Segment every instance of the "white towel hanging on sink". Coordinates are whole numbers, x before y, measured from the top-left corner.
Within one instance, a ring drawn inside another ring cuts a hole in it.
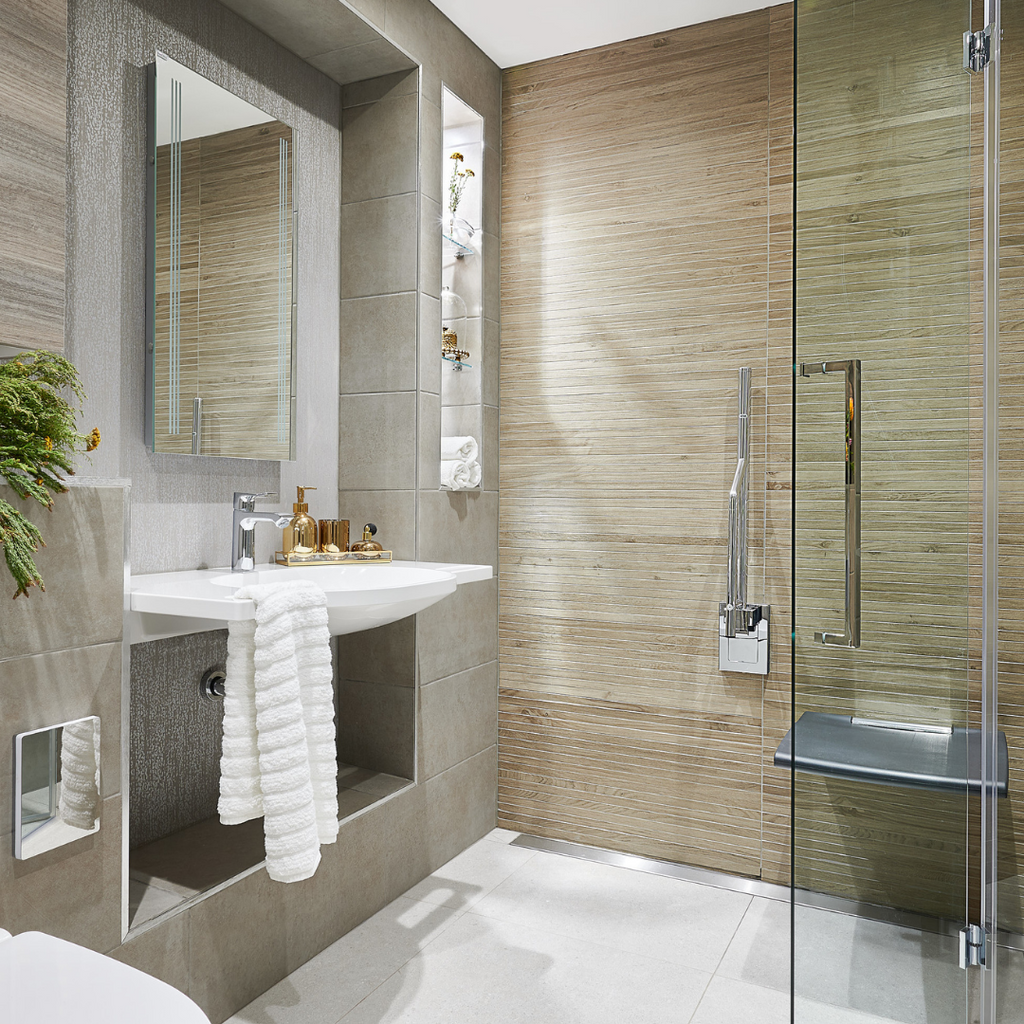
[[[268,875],[278,881],[298,881],[311,876],[320,862],[319,845],[336,841],[338,829],[337,778],[333,685],[326,603],[323,591],[310,581],[296,580],[239,589],[235,596],[255,601],[256,620],[231,621],[229,631],[219,811],[222,823],[235,824],[264,816]]]

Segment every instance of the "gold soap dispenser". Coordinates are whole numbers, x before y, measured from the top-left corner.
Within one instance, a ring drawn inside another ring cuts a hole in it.
[[[305,492],[317,488],[297,486],[297,500],[293,505],[294,516],[284,530],[283,553],[310,554],[317,552],[318,537],[317,523],[308,513],[308,505],[305,500]]]

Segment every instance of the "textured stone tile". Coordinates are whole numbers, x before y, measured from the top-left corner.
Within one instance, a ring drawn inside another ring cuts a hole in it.
[[[0,565],[0,600],[4,600],[3,628],[0,632],[0,660],[121,640],[124,599],[124,526],[125,488],[118,486],[74,486],[66,493],[55,497],[51,512],[34,502],[21,500],[7,485],[0,485],[0,498],[9,502],[39,528],[46,544],[34,557],[47,589],[30,588],[29,595],[10,601],[16,587],[5,565]]]
[[[345,256],[342,261],[342,298],[348,298],[411,291],[417,287],[418,202],[415,193],[346,204],[342,208],[342,249]]]
[[[430,561],[464,562],[497,566],[498,556],[497,533],[497,494],[493,492],[469,491],[463,492],[425,491],[420,493],[420,537],[419,552],[422,559]]]
[[[539,854],[474,906],[474,913],[591,942],[627,953],[714,973],[751,899],[745,894],[652,874],[543,853]]]
[[[418,488],[423,489],[437,489],[440,485],[441,398],[437,395],[427,392],[420,392],[419,397]]]
[[[372,684],[343,679],[338,685],[338,749],[340,760],[376,771],[411,779],[415,772],[415,690],[405,686],[394,686],[376,683]]]
[[[418,70],[396,72],[342,86],[341,95],[342,109],[418,93]]]
[[[663,961],[613,950],[536,928],[480,918],[470,911],[448,927],[417,956],[341,1019],[347,1024],[444,1024],[450,1020],[465,1024],[492,1024],[496,1021],[532,1022],[536,1024],[613,1024],[687,1021],[697,1004],[710,976],[686,966],[667,970]]]
[[[415,617],[411,616],[380,627],[337,637],[337,673],[340,678],[391,685],[411,687],[415,685]]]
[[[103,801],[99,831],[75,842],[25,861],[15,861],[9,841],[0,846],[0,917],[4,928],[15,934],[30,930],[39,930],[101,952],[111,950],[121,939],[121,797],[111,796]]]
[[[130,935],[125,942],[111,950],[108,955],[169,984],[186,994],[189,990],[188,979],[189,917],[186,913],[174,916],[134,935]]]
[[[419,693],[419,779],[424,780],[434,776],[497,742],[497,662],[491,663],[421,686]]]
[[[406,892],[407,898],[457,909],[469,909],[536,855],[534,851],[488,841],[486,836],[469,847]]]
[[[120,791],[120,750],[122,663],[122,647],[119,642],[22,658],[0,663],[0,705],[3,709],[3,741],[8,751],[13,751],[13,736],[93,714],[101,718],[101,783],[104,796],[112,796]],[[12,828],[13,770],[0,774],[0,836],[9,836]]]
[[[341,304],[341,341],[342,349],[341,394],[404,391],[414,390],[416,386],[417,332],[417,295],[414,291],[395,295],[385,295],[343,300]]]
[[[390,393],[342,396],[340,411],[340,455],[339,478],[341,490],[400,490],[414,487],[416,466],[416,396],[414,392],[394,392]],[[342,509],[341,517],[350,518]]]
[[[348,106],[343,110],[342,127],[342,197],[344,203],[359,202],[412,192],[417,188],[418,138],[418,96],[414,93],[397,94],[357,106]]]
[[[416,492],[411,490],[342,490],[339,497],[340,518],[348,519],[350,523],[350,535],[353,540],[361,539],[363,526],[372,521],[378,528],[376,539],[388,550],[392,550],[394,559],[415,560],[415,510]]]
[[[427,683],[497,659],[498,644],[497,578],[461,585],[453,595],[417,614],[417,651],[421,683]]]

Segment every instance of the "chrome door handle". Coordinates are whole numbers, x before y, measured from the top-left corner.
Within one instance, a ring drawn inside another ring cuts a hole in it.
[[[815,640],[827,646],[859,648],[861,640],[861,361],[856,359],[799,364],[799,376],[808,378],[819,375],[842,372],[845,378],[845,619],[843,633],[815,632]]]

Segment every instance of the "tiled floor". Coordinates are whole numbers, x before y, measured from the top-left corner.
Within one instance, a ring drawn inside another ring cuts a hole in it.
[[[676,879],[510,846],[516,834],[497,829],[231,1018],[229,1024],[725,1024],[789,1024],[789,904]],[[958,968],[953,940],[818,910],[797,909],[797,1024],[963,1024],[965,973]],[[1001,975],[1008,1007],[1024,1007],[1024,957],[1006,953]],[[1024,1024],[1011,1013],[1004,1024]]]

